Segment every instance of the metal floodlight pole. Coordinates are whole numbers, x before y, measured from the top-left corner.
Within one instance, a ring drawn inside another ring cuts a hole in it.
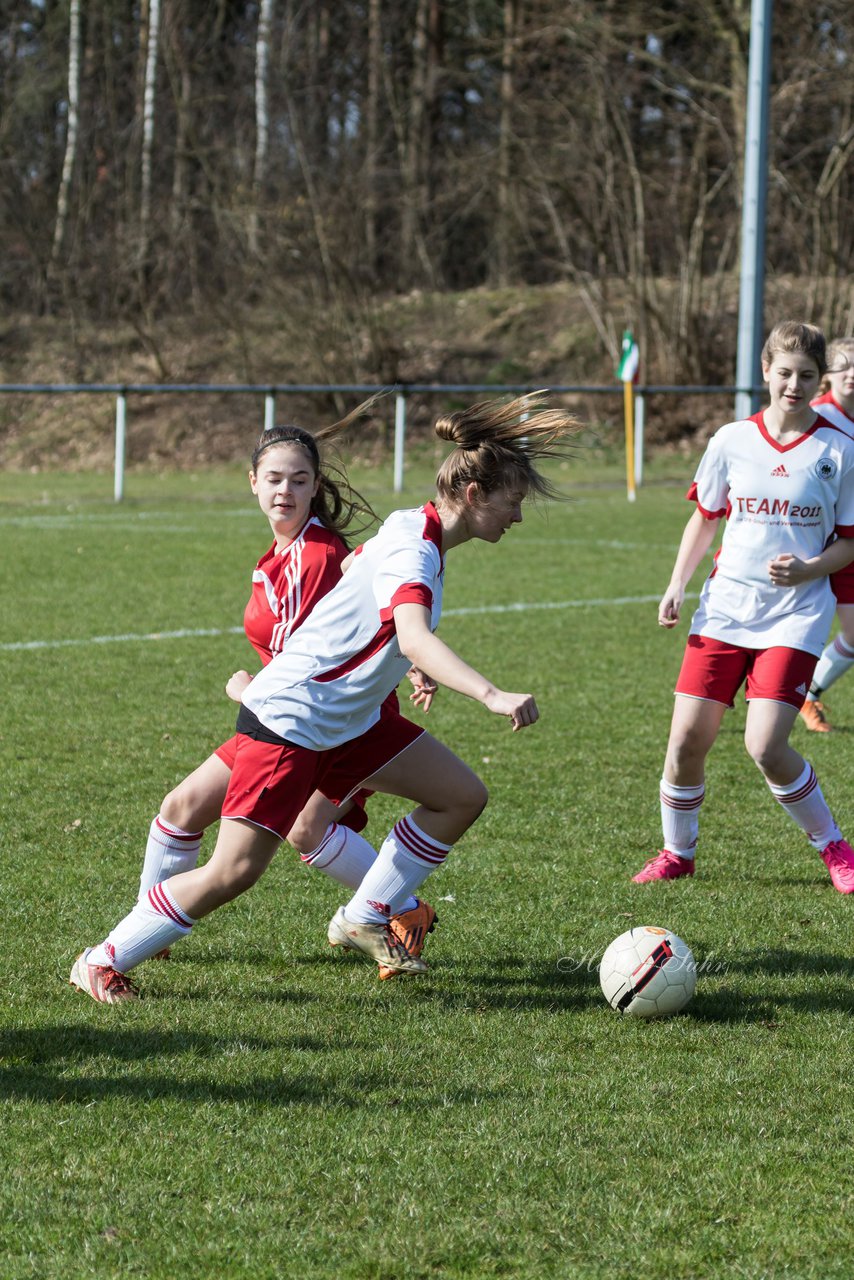
[[[763,340],[763,320],[764,274],[771,33],[773,0],[752,0],[749,57],[742,224],[738,342],[737,349],[735,418],[740,419],[750,416],[759,406],[758,396],[752,389],[760,379],[760,357]]]

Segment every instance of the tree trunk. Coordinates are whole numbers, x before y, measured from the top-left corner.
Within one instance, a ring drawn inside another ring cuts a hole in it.
[[[510,276],[511,149],[512,112],[513,104],[513,59],[515,35],[515,0],[504,0],[504,19],[498,148],[496,228],[495,233],[495,274],[498,285],[504,287],[508,285]]]
[[[378,140],[381,42],[381,0],[369,0],[368,63],[368,80],[365,110],[366,146],[365,173],[365,234],[366,254],[370,277],[374,278],[377,266],[377,225],[379,200],[377,186]]]
[[[269,131],[268,98],[268,73],[274,0],[261,0],[256,48],[255,85],[256,143],[253,176],[253,199],[249,217],[248,238],[250,251],[256,256],[259,251],[259,208],[262,202],[267,170]]]
[[[80,74],[80,39],[81,33],[80,10],[80,0],[71,0],[70,9],[69,40],[68,110],[68,118],[65,153],[57,202],[57,212],[52,253],[52,264],[58,260],[63,245],[68,215],[70,192],[76,160],[79,118]]]
[[[147,255],[151,212],[152,160],[155,119],[155,93],[158,65],[160,0],[150,0],[143,105],[143,127],[140,204],[140,259],[144,260]]]

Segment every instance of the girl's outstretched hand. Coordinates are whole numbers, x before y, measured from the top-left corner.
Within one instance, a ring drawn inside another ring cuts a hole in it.
[[[513,732],[522,728],[535,723],[539,717],[539,712],[533,695],[494,690],[488,696],[485,702],[486,707],[494,713],[507,716],[511,719]]]
[[[410,695],[410,701],[416,706],[421,706],[426,714],[431,707],[433,698],[438,690],[438,684],[429,676],[418,668],[413,665],[406,674],[413,686],[413,691]]]

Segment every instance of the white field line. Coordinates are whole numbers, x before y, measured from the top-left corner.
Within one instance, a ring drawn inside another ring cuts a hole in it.
[[[15,652],[138,642],[164,641],[179,639],[216,637],[244,634],[242,627],[185,629],[150,633],[132,633],[87,637],[0,643],[0,652]],[[658,603],[660,595],[644,595],[548,602],[516,603],[443,610],[442,618],[461,617],[574,609],[592,609],[620,606]]]

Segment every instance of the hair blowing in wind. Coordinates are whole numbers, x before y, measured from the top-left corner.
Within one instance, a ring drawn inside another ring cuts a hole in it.
[[[440,438],[451,441],[456,447],[440,467],[437,477],[438,495],[450,501],[460,501],[468,484],[475,483],[486,493],[516,485],[522,485],[531,496],[556,499],[566,496],[540,472],[538,464],[547,459],[566,459],[572,455],[572,442],[583,425],[575,416],[563,410],[548,407],[546,391],[538,391],[503,402],[482,402],[438,419],[434,430]]]

